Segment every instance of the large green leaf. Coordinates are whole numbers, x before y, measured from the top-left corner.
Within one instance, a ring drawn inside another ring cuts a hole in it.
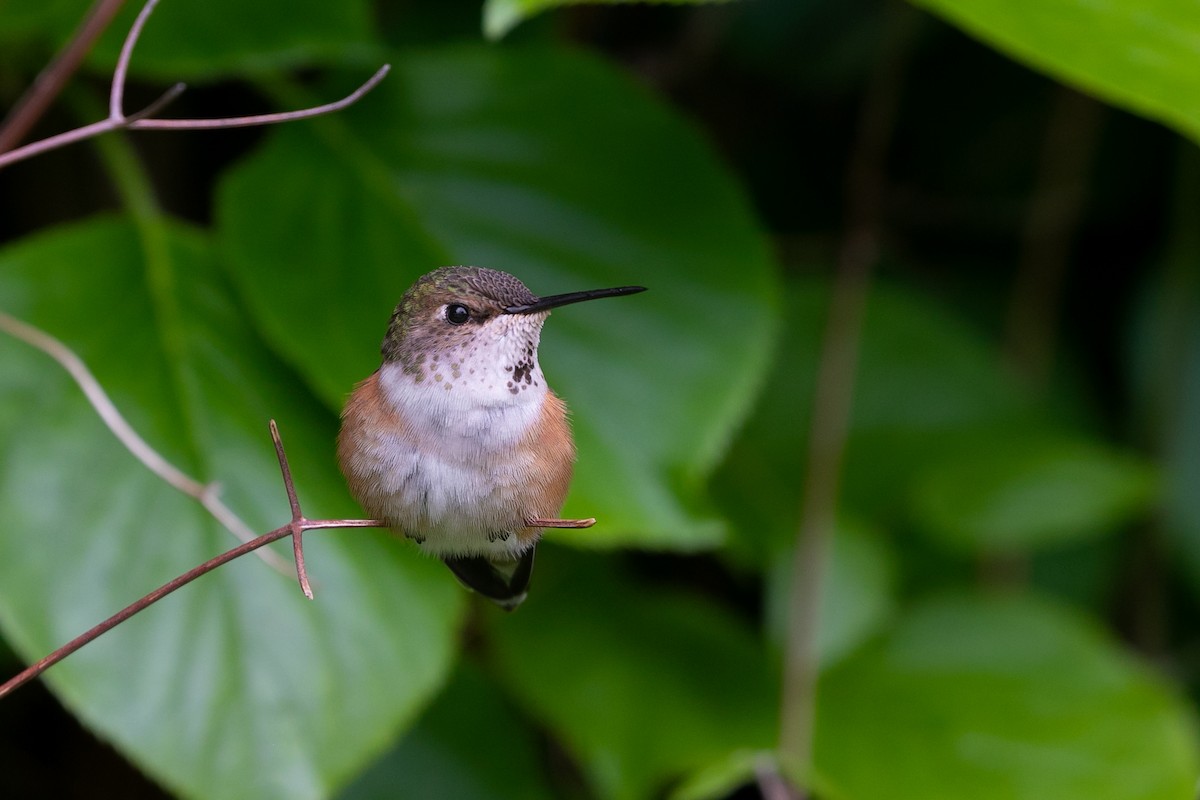
[[[383,747],[434,693],[449,670],[463,595],[439,566],[379,532],[359,531],[310,532],[305,541],[318,599],[307,602],[291,579],[248,557],[201,579],[53,668],[45,678],[68,707],[164,784],[185,795],[233,798],[324,797]],[[0,307],[57,335],[80,353],[136,428],[171,460],[204,480],[221,480],[230,503],[258,530],[285,522],[288,512],[266,427],[267,418],[279,419],[308,515],[353,515],[332,459],[335,420],[263,346],[249,330],[203,235],[174,226],[137,231],[123,220],[109,220],[55,230],[0,252]],[[0,337],[0,502],[6,522],[0,530],[0,619],[7,637],[27,659],[37,658],[176,574],[237,543],[198,507],[149,473],[113,439],[66,375],[45,356],[7,337]]]
[[[19,44],[28,37],[34,36],[41,37],[45,46],[51,46],[59,36],[57,29],[62,26],[55,24],[62,20],[74,19],[78,22],[87,9],[88,3],[84,0],[3,0],[0,4],[0,41]]]
[[[882,282],[874,287],[868,303],[855,386],[844,479],[844,507],[865,516],[906,503],[915,478],[924,469],[940,463],[953,438],[966,431],[1002,423],[1023,425],[1028,416],[1027,403],[1017,382],[1002,366],[999,351],[964,321],[931,300]],[[727,509],[738,518],[743,535],[738,544],[759,557],[776,555],[793,541],[799,505],[795,498],[802,480],[817,364],[828,307],[828,285],[810,280],[796,283],[788,293],[788,326],[772,378],[743,435],[738,440],[713,486]]]
[[[218,207],[219,231],[243,294],[266,335],[333,407],[379,363],[378,349],[392,306],[415,277],[445,263],[465,263],[512,271],[539,294],[623,284],[650,286],[647,294],[568,308],[554,314],[543,335],[542,362],[549,381],[572,406],[580,456],[568,514],[602,518],[595,530],[557,535],[582,543],[695,547],[719,542],[723,527],[703,511],[703,480],[744,412],[763,373],[777,314],[771,259],[741,196],[692,130],[624,78],[591,58],[550,50],[495,52],[466,48],[400,59],[394,72],[365,102],[321,126],[281,130],[223,184]]]
[[[570,556],[561,550],[548,549],[537,589],[517,616],[491,615],[495,663],[505,683],[530,712],[547,724],[581,762],[595,789],[605,798],[652,798],[668,781],[727,758],[732,752],[770,748],[776,729],[775,697],[779,688],[762,645],[728,613],[700,598],[654,588],[632,580],[594,556]]]
[[[1145,668],[1133,662],[1087,623],[1061,608],[1033,599],[994,599],[961,597],[928,602],[914,609],[887,638],[851,657],[821,679],[816,727],[815,762],[822,783],[830,787],[830,796],[867,800],[933,800],[939,798],[1095,800],[1174,799],[1193,797],[1199,768],[1195,733],[1185,705]]]
[[[1127,109],[1165,123],[1196,139],[1200,134],[1200,47],[1200,17],[1192,0],[946,0],[912,0],[917,5],[927,8],[1021,61]]]
[[[1136,512],[1145,511],[1155,496],[1155,475],[1149,465],[1131,456],[1092,442],[1060,435],[1027,433],[1015,436],[1010,433],[972,437],[966,447],[925,473],[914,490],[914,514],[919,526],[954,547],[1000,551],[1039,546],[1110,532]]]

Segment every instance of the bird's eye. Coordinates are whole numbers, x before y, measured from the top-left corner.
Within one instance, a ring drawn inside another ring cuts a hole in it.
[[[467,322],[470,318],[470,310],[465,306],[461,304],[448,304],[445,310],[445,319],[450,323],[454,325],[461,325]]]

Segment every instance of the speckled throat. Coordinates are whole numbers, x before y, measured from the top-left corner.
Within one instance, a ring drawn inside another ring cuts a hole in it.
[[[544,385],[538,359],[538,347],[545,314],[524,316],[496,316],[465,335],[453,331],[446,335],[419,335],[419,349],[401,345],[395,352],[395,358],[385,358],[384,367],[400,367],[415,391],[436,390],[458,400],[467,395],[483,405],[505,404],[507,396],[518,395]]]

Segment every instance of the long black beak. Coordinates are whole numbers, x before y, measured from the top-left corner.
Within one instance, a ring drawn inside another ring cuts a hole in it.
[[[510,306],[504,309],[505,313],[512,314],[530,314],[549,310],[561,306],[596,299],[636,294],[645,291],[646,287],[638,286],[621,287],[568,293],[540,298],[529,304]]]

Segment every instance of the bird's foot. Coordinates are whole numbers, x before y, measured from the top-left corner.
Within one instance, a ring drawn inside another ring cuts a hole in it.
[[[575,529],[591,528],[596,522],[596,518],[578,519],[538,518],[533,518],[526,521],[528,527],[543,528]]]

